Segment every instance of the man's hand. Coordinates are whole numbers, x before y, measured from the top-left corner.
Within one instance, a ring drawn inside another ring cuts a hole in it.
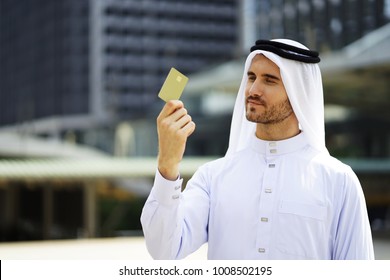
[[[195,131],[195,124],[185,108],[183,103],[178,100],[170,100],[163,108],[157,119],[157,129],[159,141],[158,168],[163,177],[169,180],[176,180],[179,175],[179,164],[183,157],[186,145],[187,138]]]

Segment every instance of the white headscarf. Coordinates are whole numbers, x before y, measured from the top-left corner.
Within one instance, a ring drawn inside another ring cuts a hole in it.
[[[292,107],[295,114],[298,120],[300,127],[311,146],[320,151],[328,153],[325,142],[324,106],[322,80],[320,70],[318,64],[300,62],[284,58],[271,52],[262,50],[255,50],[249,54],[246,60],[243,76],[234,108],[230,132],[229,147],[226,156],[230,155],[246,147],[250,139],[254,135],[256,128],[256,123],[246,120],[245,101],[245,90],[247,82],[247,72],[255,55],[262,54],[272,61],[279,67],[282,80]],[[297,42],[286,39],[272,40],[308,50],[308,48]]]

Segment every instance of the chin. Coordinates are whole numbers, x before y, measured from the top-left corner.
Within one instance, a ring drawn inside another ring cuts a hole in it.
[[[258,116],[258,115],[251,113],[247,113],[246,115],[246,119],[251,122],[257,122]]]

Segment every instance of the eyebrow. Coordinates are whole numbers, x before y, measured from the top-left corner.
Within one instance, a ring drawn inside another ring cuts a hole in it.
[[[264,74],[260,76],[272,79],[279,81],[280,79],[277,77],[271,74]]]
[[[267,78],[273,79],[279,81],[280,81],[280,77],[279,79],[278,77],[271,74],[265,73],[267,74],[263,74],[260,76]],[[250,71],[248,71],[247,74],[249,76],[253,75],[256,76],[256,74],[254,72]]]

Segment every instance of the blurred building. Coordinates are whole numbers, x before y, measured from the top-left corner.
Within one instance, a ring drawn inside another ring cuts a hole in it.
[[[213,65],[233,58],[237,50],[238,18],[236,0],[218,1],[150,0],[146,1],[128,0],[101,0],[91,1],[67,0],[62,1],[40,0],[24,0],[20,1],[0,0],[0,107],[0,126],[36,135],[63,138],[71,132],[78,142],[83,142],[112,152],[115,126],[120,121],[148,116],[158,102],[157,94],[170,68],[175,67],[186,75]]]
[[[204,70],[219,63],[243,56],[256,39],[285,37],[294,39],[322,52],[338,50],[390,21],[390,0],[274,0],[213,1],[157,0],[140,1],[134,0],[59,1],[41,0],[24,0],[20,1],[0,0],[0,130],[61,139],[89,145],[116,155],[120,149],[126,155],[155,155],[156,149],[154,119],[162,104],[156,96],[170,67],[175,67],[187,75]],[[225,117],[214,114],[218,126],[212,128],[199,107],[205,103],[193,97],[189,102],[201,128],[204,124],[205,129],[217,137],[206,145],[201,141],[190,141],[188,152],[192,154],[224,154],[229,125]],[[216,110],[230,109],[230,99],[222,99]],[[198,133],[198,137],[207,141],[208,133]],[[132,146],[126,150],[117,146]],[[216,99],[215,95],[209,95],[209,99]],[[217,138],[225,139],[222,143]]]
[[[125,167],[130,161],[125,160],[115,167],[116,160],[106,155],[114,154],[120,156],[155,154],[157,146],[154,127],[149,120],[151,114],[153,119],[163,103],[156,96],[171,66],[187,75],[236,57],[238,42],[238,1],[200,0],[196,1],[176,0],[30,0],[0,0],[0,156],[2,167],[0,178],[0,241],[80,237],[115,234],[122,230],[140,230],[139,213],[151,184],[149,178],[154,171],[154,159],[148,160],[142,171],[142,178],[137,180],[140,163]],[[70,171],[60,176],[49,168],[57,166],[60,171]],[[49,162],[40,171],[36,169],[41,163],[36,158]],[[32,174],[26,176],[25,171],[31,169],[23,164],[31,164]],[[116,172],[123,169],[128,170],[122,175]],[[18,176],[12,176],[16,170],[22,171]],[[79,176],[83,169],[87,174]],[[100,171],[95,166],[103,167]]]
[[[92,30],[96,29],[92,47],[95,51],[94,60],[102,59],[101,66],[94,69],[102,69],[102,73],[96,73],[94,84],[101,86],[94,91],[104,93],[104,109],[125,117],[132,117],[139,113],[145,112],[156,100],[156,94],[161,86],[170,68],[175,67],[185,74],[193,73],[211,65],[231,59],[234,55],[237,43],[237,1],[171,1],[114,1],[98,1],[94,4],[95,13],[92,17]],[[99,50],[103,50],[103,55],[99,54]]]
[[[89,40],[88,1],[57,1],[43,0],[33,1],[29,0],[15,1],[0,0],[0,7],[0,125],[16,125],[25,122],[54,116],[61,117],[83,115],[89,113]]]
[[[386,0],[275,0],[271,1],[267,0],[243,0],[243,31],[244,37],[242,42],[246,51],[253,43],[254,39],[261,38],[292,38],[312,48],[322,51],[338,49],[347,45],[362,37],[364,35],[384,25],[390,21],[390,1]]]
[[[102,176],[102,172],[96,169],[96,165],[106,161],[102,170],[108,171],[115,161],[101,153],[86,149],[86,145],[118,156],[154,154],[156,149],[153,125],[146,121],[163,104],[156,96],[171,66],[187,75],[233,58],[237,52],[238,0],[219,1],[153,0],[24,0],[20,1],[0,0],[0,158],[69,158],[58,169],[62,171],[73,170],[59,178],[50,176],[50,169],[58,165],[56,160],[49,162],[42,172],[35,170],[32,176],[17,175],[11,178],[7,171],[0,176],[0,198],[1,212],[0,241],[63,238],[116,234],[121,230],[139,230],[139,213],[149,186],[149,172],[140,180],[133,181],[139,174],[131,165],[125,175],[115,174],[120,167],[125,168],[127,161],[121,163],[114,171]],[[1,161],[11,164],[14,172],[19,164],[31,164],[36,169],[39,161]],[[129,120],[141,124],[142,130],[129,124]],[[150,160],[143,171],[153,168],[154,161]],[[87,169],[92,172],[81,178],[79,172]],[[133,146],[135,136],[140,144],[142,148]],[[142,196],[133,189],[140,188]],[[23,175],[28,169],[21,167]],[[82,166],[74,168],[77,163]]]

